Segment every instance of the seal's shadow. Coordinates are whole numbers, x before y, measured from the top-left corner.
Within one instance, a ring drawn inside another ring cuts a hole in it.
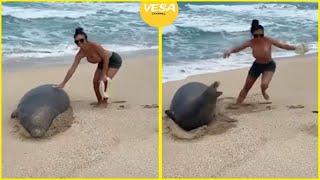
[[[74,122],[75,119],[72,107],[70,106],[67,110],[56,117],[53,121],[45,136],[41,138],[37,139],[37,140],[42,139],[48,139],[53,137],[58,134],[62,133],[68,130],[72,125],[75,121]],[[20,138],[24,140],[36,140],[36,139],[31,136],[22,126],[19,121],[20,120],[15,119],[14,122],[12,133]]]
[[[164,134],[168,134],[175,139],[184,140],[188,140],[197,139],[207,134],[211,135],[215,135],[222,134],[226,132],[230,129],[236,127],[238,120],[232,117],[237,115],[259,112],[274,109],[274,106],[271,105],[271,102],[257,102],[249,97],[247,98],[247,102],[253,102],[239,106],[235,106],[236,98],[232,97],[225,97],[218,99],[215,112],[215,116],[210,124],[194,129],[190,131],[186,131],[178,126],[175,122],[168,117],[167,116],[163,117]]]

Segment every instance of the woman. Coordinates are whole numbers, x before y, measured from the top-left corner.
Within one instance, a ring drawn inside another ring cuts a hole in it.
[[[272,78],[276,68],[276,64],[273,60],[271,55],[272,49],[272,45],[283,49],[290,50],[294,50],[297,48],[291,45],[285,44],[278,41],[269,37],[264,36],[264,26],[260,25],[258,20],[253,20],[251,27],[251,33],[254,38],[245,42],[239,46],[230,49],[224,52],[223,57],[225,58],[229,57],[231,53],[236,53],[248,47],[251,47],[253,57],[256,59],[250,69],[244,86],[240,92],[237,100],[236,104],[242,104],[248,93],[258,77],[262,74],[261,81],[261,85],[260,85],[262,93],[264,99],[269,100],[269,96],[266,91]]]
[[[107,82],[111,80],[115,75],[118,71],[121,66],[122,62],[121,57],[117,53],[106,50],[100,45],[94,42],[88,40],[87,36],[83,29],[79,27],[75,31],[74,37],[74,41],[80,49],[76,55],[74,61],[72,65],[68,71],[64,79],[60,84],[54,87],[63,88],[74,73],[78,66],[82,58],[86,57],[88,62],[95,64],[98,64],[93,79],[93,85],[97,101],[97,102],[91,104],[97,106],[103,104],[107,104],[107,98],[102,97],[99,91],[99,85],[102,80],[105,84],[105,92],[107,87]]]

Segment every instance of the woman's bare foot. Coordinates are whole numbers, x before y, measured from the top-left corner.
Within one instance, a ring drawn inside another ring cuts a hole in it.
[[[94,108],[101,107],[105,108],[109,105],[108,104],[107,102],[103,102],[99,103],[95,104],[97,105],[93,105]]]
[[[107,100],[109,99],[105,98],[101,101],[95,102],[89,104],[95,107],[107,107],[108,103]]]

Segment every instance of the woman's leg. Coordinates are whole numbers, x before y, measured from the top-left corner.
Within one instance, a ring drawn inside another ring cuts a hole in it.
[[[117,73],[119,69],[115,68],[109,68],[107,74],[108,77],[112,79],[116,74]]]
[[[253,76],[248,75],[246,79],[245,85],[244,86],[242,90],[241,90],[237,99],[237,104],[241,104],[243,102],[247,95],[249,91],[255,82],[257,78],[255,77],[251,77]]]
[[[102,70],[97,68],[94,75],[93,81],[93,85],[96,97],[98,102],[97,104],[103,103],[102,102],[102,98],[99,91],[99,81],[101,76]]]
[[[265,100],[269,100],[270,97],[269,96],[266,92],[266,90],[268,87],[270,82],[271,82],[274,72],[270,71],[266,71],[262,73],[261,83],[261,87],[260,85],[262,93]]]

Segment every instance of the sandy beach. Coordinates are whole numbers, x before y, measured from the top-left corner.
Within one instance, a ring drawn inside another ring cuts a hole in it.
[[[267,104],[260,93],[260,78],[249,93],[245,102],[249,105],[235,109],[228,109],[228,105],[233,103],[244,83],[249,68],[192,76],[182,80],[164,83],[163,90],[163,110],[168,109],[175,91],[183,84],[194,81],[202,82],[208,85],[216,81],[221,81],[220,89],[223,93],[217,105],[225,115],[238,121],[232,125],[220,127],[220,132],[203,131],[199,138],[189,139],[182,139],[191,134],[186,132],[178,137],[170,121],[164,116],[163,153],[164,177],[309,177],[317,178],[317,134],[317,111],[317,97],[317,54],[276,59],[277,69],[268,90],[271,99]]]
[[[80,64],[76,72],[64,89],[69,95],[74,115],[72,122],[66,130],[46,138],[40,139],[34,139],[23,135],[21,127],[17,126],[17,120],[11,119],[10,115],[17,105],[21,97],[29,90],[39,85],[51,83],[56,84],[61,82],[69,66],[65,66],[17,69],[4,70],[3,75],[3,120],[2,124],[3,134],[3,177],[157,177],[158,167],[157,147],[158,143],[158,106],[158,65],[157,56],[145,56],[144,58],[134,59],[125,59],[122,67],[110,86],[110,103],[107,108],[93,108],[90,103],[96,101],[92,85],[92,79],[96,65],[85,62]]]

